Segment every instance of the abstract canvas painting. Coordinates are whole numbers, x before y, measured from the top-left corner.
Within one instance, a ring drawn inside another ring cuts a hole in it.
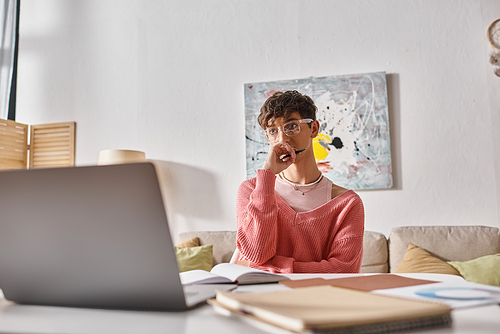
[[[392,188],[392,175],[386,77],[385,72],[371,73],[268,82],[244,84],[245,100],[246,154],[247,178],[255,177],[257,169],[261,168],[264,162],[269,148],[269,144],[262,132],[257,120],[260,109],[267,98],[277,91],[296,90],[311,97],[318,108],[317,118],[320,123],[320,133],[312,142],[318,168],[334,183],[349,189],[363,189]]]

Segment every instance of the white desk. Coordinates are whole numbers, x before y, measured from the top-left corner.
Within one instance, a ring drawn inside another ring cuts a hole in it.
[[[235,319],[219,315],[207,304],[186,312],[150,312],[105,310],[39,306],[16,305],[0,297],[0,333],[145,333],[184,333],[188,334],[213,333],[221,334],[228,333],[266,333],[254,327]],[[435,330],[428,330],[423,333],[500,333],[500,307],[496,305],[480,307],[453,311],[453,327]],[[244,286],[237,288],[241,290],[262,291],[286,288],[278,284],[266,284],[262,285]],[[347,276],[345,275],[289,275],[293,279],[319,277],[330,278]],[[451,280],[460,278],[423,275],[413,275],[406,276],[418,278]]]

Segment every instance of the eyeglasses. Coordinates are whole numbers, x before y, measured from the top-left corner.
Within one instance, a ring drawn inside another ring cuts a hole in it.
[[[266,137],[269,141],[276,141],[278,137],[280,129],[287,137],[291,137],[299,134],[301,129],[300,124],[303,123],[310,123],[314,121],[313,119],[302,119],[298,120],[294,120],[286,123],[279,127],[269,127],[264,130]]]

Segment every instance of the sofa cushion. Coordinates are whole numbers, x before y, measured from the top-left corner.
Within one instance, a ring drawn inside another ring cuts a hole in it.
[[[178,238],[178,242],[183,242],[198,236],[200,245],[213,245],[213,265],[225,262],[229,262],[234,251],[236,247],[236,231],[191,231],[185,232],[179,234]]]
[[[211,271],[213,264],[213,260],[212,245],[202,245],[204,246],[190,247],[175,247],[177,261],[180,272],[197,269]]]
[[[433,256],[424,250],[410,243],[402,261],[394,273],[432,273],[443,274],[460,275],[460,273],[452,266],[446,262]]]
[[[500,254],[495,254],[493,255],[488,255],[468,261],[450,261],[449,264],[459,271],[462,276],[468,281],[485,284],[500,286]]]
[[[200,246],[199,242],[199,238],[198,237],[194,237],[194,238],[189,239],[185,241],[179,243],[174,247],[182,248],[191,247],[195,247]]]
[[[378,232],[370,231],[364,231],[363,248],[363,256],[362,263],[360,271],[362,273],[388,273],[388,257],[387,240],[384,234]]]
[[[434,256],[446,261],[468,261],[482,256],[500,253],[500,229],[495,227],[479,226],[407,226],[401,227],[393,228],[388,238],[389,252],[389,264],[390,272],[394,272],[401,262],[410,243],[424,249]]]

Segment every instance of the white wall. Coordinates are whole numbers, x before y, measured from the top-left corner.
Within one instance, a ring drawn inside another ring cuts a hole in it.
[[[412,225],[482,224],[499,227],[500,154],[497,148],[500,141],[500,78],[494,76],[488,60],[487,25],[500,16],[500,3],[496,0],[418,0],[413,1],[323,0],[210,0],[173,1],[157,0],[53,0],[49,1],[23,0],[21,4],[21,29],[18,88],[17,121],[31,124],[66,121],[77,121],[77,165],[96,164],[99,150],[110,148],[145,150],[148,158],[162,161],[162,178],[166,179],[168,208],[175,233],[187,230],[216,230],[235,229],[235,199],[238,186],[245,178],[244,104],[243,83],[383,71],[387,72],[394,180],[395,186],[389,190],[359,191],[366,208],[366,229],[388,233],[393,226]]]

